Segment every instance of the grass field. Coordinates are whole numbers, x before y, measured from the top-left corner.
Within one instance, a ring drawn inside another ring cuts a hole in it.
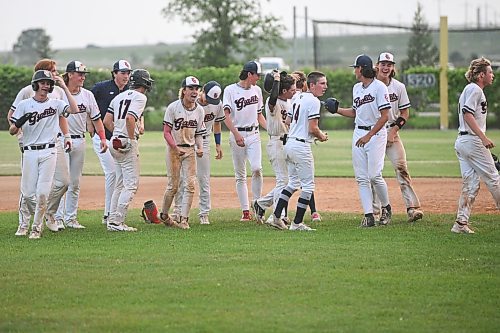
[[[500,326],[499,308],[500,290],[500,231],[497,215],[477,215],[474,221],[476,235],[458,235],[450,233],[452,215],[434,215],[415,225],[401,223],[366,230],[358,228],[359,215],[326,213],[316,232],[305,233],[275,230],[267,227],[233,221],[238,210],[216,211],[210,226],[193,224],[191,230],[185,231],[138,223],[138,210],[129,213],[130,224],[140,228],[137,233],[110,233],[105,231],[97,211],[81,211],[78,218],[87,230],[67,230],[54,234],[46,230],[40,241],[14,237],[17,217],[15,213],[0,213],[0,290],[0,332],[495,332]]]
[[[495,332],[500,326],[499,306],[500,292],[500,231],[498,214],[474,214],[475,235],[457,235],[449,232],[455,216],[448,214],[427,214],[424,220],[414,225],[405,224],[403,215],[396,215],[392,225],[367,230],[358,228],[360,215],[322,212],[323,222],[315,225],[317,232],[297,233],[236,221],[240,210],[218,210],[211,212],[211,226],[193,225],[189,231],[167,229],[161,225],[146,225],[140,221],[138,209],[129,212],[127,223],[140,229],[137,233],[109,233],[100,223],[101,211],[79,211],[79,220],[87,229],[51,233],[46,229],[40,241],[33,241],[13,236],[17,226],[17,213],[0,212],[0,332]],[[456,131],[404,131],[403,135],[412,176],[459,177],[458,163],[453,150]],[[351,131],[329,132],[330,141],[314,147],[317,176],[352,176],[350,153]],[[164,173],[164,141],[160,132],[149,132],[140,141],[142,175],[160,175]],[[19,174],[19,155],[16,140],[5,133],[0,133],[0,142],[4,152],[0,156],[0,175]],[[224,135],[225,159],[213,163],[214,175],[233,175],[226,132]],[[100,167],[89,143],[85,168],[85,174],[101,174]],[[488,136],[500,143],[500,131],[489,131]],[[264,174],[270,175],[269,164],[264,162]],[[191,219],[196,222],[197,211],[193,209]],[[385,175],[393,176],[389,168]]]
[[[457,133],[453,131],[421,130],[408,130],[402,132],[401,136],[405,145],[410,172],[413,177],[460,177],[459,165],[453,148]],[[329,131],[329,141],[312,147],[315,158],[316,177],[353,177],[353,171],[351,157],[351,145],[352,131]],[[140,140],[141,175],[162,175],[166,173],[165,158],[165,149],[166,145],[161,132],[147,132]],[[20,175],[20,160],[17,140],[4,131],[0,136],[0,143],[3,150],[0,156],[0,175]],[[231,155],[228,143],[228,133],[224,131],[222,141],[225,157],[220,161],[212,160],[212,176],[234,176]],[[87,150],[84,174],[103,174],[97,158],[92,149],[90,138],[87,138]],[[268,137],[263,130],[262,137],[264,175],[274,175],[268,161],[265,147]],[[487,135],[500,146],[500,130],[490,130]],[[391,164],[387,160],[384,175],[388,177],[394,177]],[[496,148],[492,150],[499,155],[500,149]]]

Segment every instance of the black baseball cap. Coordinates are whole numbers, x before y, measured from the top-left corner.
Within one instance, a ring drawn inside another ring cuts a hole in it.
[[[366,67],[370,68],[373,68],[373,63],[370,57],[366,55],[362,54],[363,55],[358,55],[355,60],[354,64],[349,66],[350,67],[360,67],[364,68]]]
[[[72,72],[85,73],[89,73],[89,72],[84,64],[79,61],[75,61],[77,60],[69,62],[66,68],[66,73]]]
[[[222,90],[220,85],[218,82],[214,81],[209,81],[204,85],[203,90],[204,90],[206,99],[208,103],[213,105],[217,105],[220,103]]]
[[[261,65],[259,62],[255,61],[250,61],[246,63],[243,68],[243,71],[250,72],[256,74],[261,74],[262,70],[261,69]]]

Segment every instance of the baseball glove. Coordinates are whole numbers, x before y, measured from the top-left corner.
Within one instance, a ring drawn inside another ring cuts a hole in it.
[[[328,98],[324,101],[321,102],[322,104],[329,113],[333,114],[337,113],[339,105],[339,103],[335,98],[331,97],[329,98]]]
[[[492,153],[491,154],[495,163],[495,166],[498,172],[499,171],[500,173],[500,162],[498,156]]]

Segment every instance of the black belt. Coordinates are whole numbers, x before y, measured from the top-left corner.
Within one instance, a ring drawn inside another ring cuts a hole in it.
[[[118,134],[118,138],[123,139],[128,139],[128,137],[127,136],[119,135]],[[135,136],[135,139],[138,140],[139,140],[139,136]]]
[[[194,147],[194,145],[184,144],[178,144],[177,147],[181,147],[186,148]]]
[[[28,146],[24,146],[23,149],[24,151],[29,150],[40,150],[48,148],[54,148],[55,146],[55,144],[53,143],[49,144],[35,145]]]
[[[295,140],[301,142],[306,143],[306,140],[304,139],[299,138],[295,138]]]
[[[258,126],[252,126],[250,127],[237,127],[238,132],[239,131],[243,131],[248,132],[253,131],[258,129]]]
[[[459,134],[461,136],[465,135],[469,135],[470,133],[467,131],[460,131]]]
[[[367,131],[371,130],[372,126],[357,126],[358,129],[367,130]]]
[[[79,135],[70,135],[71,139],[85,138],[85,135],[83,134]],[[58,133],[57,137],[61,137],[62,135],[62,133]]]

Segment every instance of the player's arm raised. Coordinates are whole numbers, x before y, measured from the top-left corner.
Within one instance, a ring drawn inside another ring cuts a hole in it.
[[[63,77],[57,75],[53,77],[56,82],[64,91],[68,100],[68,103],[70,107],[67,111],[71,114],[75,114],[79,112],[79,109],[77,104],[71,93],[65,83]]]

